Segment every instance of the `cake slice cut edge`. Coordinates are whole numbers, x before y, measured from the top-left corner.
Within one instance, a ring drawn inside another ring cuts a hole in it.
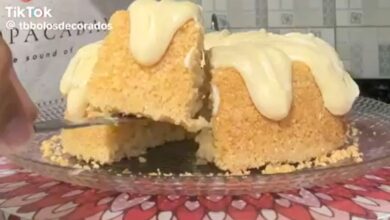
[[[212,96],[218,96],[218,108],[213,116],[211,129],[204,129],[196,139],[200,146],[196,156],[214,164],[221,169],[229,171],[234,174],[248,173],[248,170],[262,168],[269,164],[267,171],[271,173],[275,171],[283,171],[283,169],[276,169],[271,165],[294,163],[300,163],[324,156],[340,149],[346,143],[346,123],[343,117],[333,115],[324,107],[320,92],[314,80],[309,67],[301,62],[293,62],[293,85],[294,95],[292,107],[288,116],[280,121],[274,121],[266,118],[256,109],[249,96],[248,91],[238,71],[233,68],[217,68],[212,70],[214,92],[219,91]],[[356,157],[356,152],[347,155]]]
[[[164,56],[158,63],[152,66],[142,66],[136,62],[129,49],[130,20],[129,11],[119,11],[114,14],[110,21],[113,28],[105,39],[99,52],[99,58],[87,87],[87,95],[90,105],[99,111],[114,114],[134,115],[151,119],[155,121],[167,122],[181,126],[194,133],[209,124],[199,113],[207,95],[203,88],[205,83],[205,75],[201,67],[203,48],[203,28],[199,23],[193,20],[189,21],[178,30]]]
[[[139,156],[146,153],[147,149],[162,145],[167,142],[172,142],[186,139],[187,133],[183,128],[163,122],[155,122],[148,120],[136,120],[133,122],[116,125],[106,125],[68,130],[63,130],[61,133],[61,140],[64,153],[71,155],[80,160],[87,161],[94,161],[103,164],[111,164],[120,160]]]

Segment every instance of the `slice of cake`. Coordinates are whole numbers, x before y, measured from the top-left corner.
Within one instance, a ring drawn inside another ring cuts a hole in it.
[[[147,120],[136,120],[136,121],[115,126],[97,126],[86,128],[67,130],[62,131],[61,138],[64,153],[67,153],[82,160],[99,162],[101,164],[110,164],[125,158],[137,157],[145,153],[148,148],[159,146],[167,142],[178,141],[186,138],[186,132],[182,128],[163,122],[154,122]]]
[[[89,103],[98,111],[108,114],[116,114],[135,115],[149,118],[155,121],[161,121],[183,126],[190,131],[197,131],[208,124],[199,114],[205,97],[204,82],[205,75],[201,67],[203,48],[203,28],[200,22],[201,17],[199,6],[190,2],[180,2],[169,0],[158,1],[152,0],[138,0],[131,4],[129,10],[116,12],[111,19],[112,29],[108,35],[103,41],[96,67],[87,88],[87,95]]]
[[[61,134],[61,141],[63,148],[63,152],[76,157],[81,160],[98,162],[102,164],[109,164],[125,158],[133,157],[145,153],[148,148],[158,146],[170,141],[182,140],[186,138],[186,132],[183,128],[163,122],[156,122],[146,119],[138,119],[125,124],[96,126],[85,128],[67,130],[63,130]],[[61,82],[61,91],[67,98],[67,107],[65,117],[72,121],[78,121],[89,117],[104,116],[91,107],[86,96],[86,86],[91,77],[94,75],[94,68],[98,59],[99,50],[101,49],[101,41],[82,47],[71,61],[65,73]]]
[[[334,49],[322,40],[311,35],[299,34],[275,35],[264,31],[232,34],[226,32],[214,33],[206,37],[206,47],[211,48],[209,55],[209,61],[211,65],[213,91],[212,95],[213,107],[212,128],[204,130],[196,139],[200,144],[198,156],[216,164],[219,168],[236,173],[241,173],[253,168],[259,168],[268,164],[274,164],[293,163],[307,161],[319,156],[325,155],[343,146],[346,139],[346,126],[343,117],[351,108],[354,101],[359,94],[359,90],[356,84],[345,70]]]

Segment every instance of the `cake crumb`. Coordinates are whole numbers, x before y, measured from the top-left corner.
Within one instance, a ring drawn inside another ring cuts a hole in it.
[[[73,167],[71,168],[86,170],[98,169],[102,166],[97,162],[93,161],[89,162],[86,162],[82,160],[77,159],[77,157],[71,156],[63,151],[61,144],[61,138],[59,135],[55,135],[44,141],[41,143],[41,147],[42,157],[47,160],[54,164],[65,167]]]
[[[59,143],[60,139],[60,135],[55,135],[50,138],[42,142],[41,147],[42,156],[43,158],[61,166],[70,166],[71,164],[70,160],[69,158],[65,156]]]
[[[146,163],[147,161],[148,160],[144,157],[140,156],[138,158],[139,163]]]
[[[354,127],[350,127],[349,145],[347,147],[333,151],[330,153],[315,158],[311,160],[300,162],[295,164],[287,163],[270,163],[264,166],[266,167],[260,172],[263,174],[288,173],[300,170],[318,167],[324,167],[341,162],[350,158],[353,162],[358,163],[363,161],[363,154],[359,151],[358,144],[359,139],[358,135],[360,131]],[[62,149],[61,142],[61,136],[56,135],[42,142],[41,147],[42,156],[53,163],[62,166],[69,166],[79,170],[85,170],[100,169],[102,165],[95,161],[84,161],[66,154]],[[236,175],[246,175],[251,174],[249,170],[244,171],[231,173],[232,172],[209,173],[205,176],[229,176],[233,174]],[[157,169],[156,172],[149,173],[150,176],[163,176],[168,177],[175,175],[172,173],[162,173],[160,169]],[[116,176],[121,176],[124,174],[129,174],[132,172],[127,168],[121,172]],[[139,156],[138,159],[139,163],[146,163],[147,159],[143,156]],[[195,174],[189,172],[179,174],[180,177],[192,176]],[[375,130],[372,135],[376,135]],[[109,172],[113,171],[110,167]],[[390,141],[386,142],[390,144]]]
[[[155,171],[157,172],[151,172],[147,174],[150,176],[162,176],[162,173],[160,169],[159,168]]]
[[[89,166],[85,165],[82,167],[82,169],[87,170],[91,170],[93,169]]]
[[[305,161],[301,162],[296,165],[289,164],[273,163],[268,164],[262,172],[262,174],[288,173],[300,170],[313,168],[318,167],[326,167],[335,164],[344,160],[351,159],[356,163],[363,162],[362,154],[359,150],[357,145],[353,144],[345,148],[333,151],[331,153],[317,157],[312,161]]]
[[[312,168],[313,166],[312,162],[308,161],[303,162],[299,163],[297,167],[295,168],[298,170],[306,169],[308,168]]]
[[[75,164],[74,166],[73,164],[73,168],[80,169],[84,168],[79,164]]]
[[[186,177],[193,176],[193,174],[189,172],[187,172],[179,174],[180,177]]]
[[[127,168],[123,170],[122,173],[123,174],[131,174],[131,171]]]
[[[224,173],[224,176],[231,176],[232,175],[231,172],[227,171]]]
[[[292,165],[288,164],[270,164],[265,167],[265,169],[261,172],[264,174],[284,173],[287,173],[295,171],[296,169],[297,168]]]
[[[358,161],[362,161],[362,153],[360,153],[358,147],[355,145],[351,145],[346,148],[337,150],[332,152],[328,155],[321,156],[316,158],[314,162],[315,167],[316,166],[328,166],[328,165],[336,163],[349,158],[353,159],[355,162]]]
[[[76,169],[69,172],[69,175],[73,176],[77,176],[85,170],[81,168],[80,169]]]
[[[93,161],[91,162],[92,168],[97,169],[101,168],[100,167],[100,164],[96,163],[98,162]]]

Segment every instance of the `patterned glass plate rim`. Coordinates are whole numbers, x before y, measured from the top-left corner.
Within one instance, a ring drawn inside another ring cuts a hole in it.
[[[126,174],[108,172],[107,169],[86,170],[70,167],[62,167],[48,162],[42,159],[39,149],[40,143],[55,133],[49,133],[37,134],[33,141],[25,149],[29,150],[9,156],[14,162],[37,173],[59,180],[77,185],[87,186],[93,188],[145,194],[166,194],[197,195],[204,194],[235,195],[265,192],[277,192],[306,187],[318,186],[340,182],[363,175],[367,172],[390,164],[390,131],[386,130],[390,128],[390,105],[371,99],[362,97],[357,100],[352,111],[348,117],[349,122],[355,124],[362,134],[359,138],[359,143],[361,150],[364,154],[364,161],[360,163],[349,163],[336,166],[303,170],[291,173],[271,174],[266,175],[254,173],[242,176],[206,175],[211,171],[189,175],[181,175],[177,174],[167,175],[149,175],[150,172]],[[40,113],[38,121],[44,121],[61,117],[65,108],[65,102],[62,98],[46,102],[38,103]],[[164,154],[173,153],[169,151]],[[175,167],[180,166],[174,163]],[[173,150],[178,149],[173,146]],[[183,145],[188,143],[179,143]],[[168,160],[161,163],[167,163]]]

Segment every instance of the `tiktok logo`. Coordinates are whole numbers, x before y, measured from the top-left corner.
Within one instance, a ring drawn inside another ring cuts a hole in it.
[[[15,6],[6,6],[5,9],[9,18],[51,18],[53,17],[51,13],[52,11],[53,10],[47,7],[40,8],[32,6],[23,7]]]

